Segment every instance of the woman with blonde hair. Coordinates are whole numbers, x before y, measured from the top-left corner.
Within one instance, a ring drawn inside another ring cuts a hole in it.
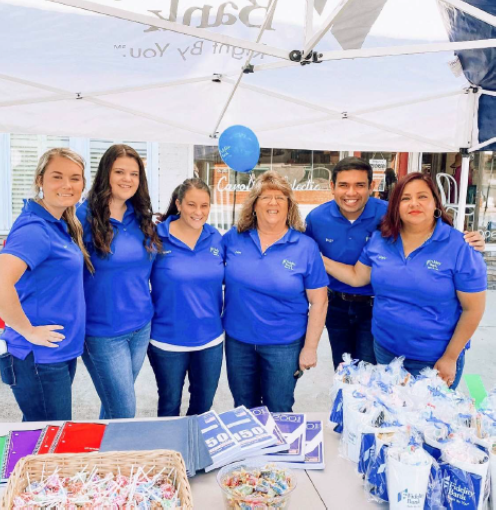
[[[316,243],[302,233],[304,228],[290,184],[276,172],[270,171],[261,175],[256,181],[242,209],[237,227],[233,227],[223,238],[226,265],[225,274],[225,303],[223,321],[226,334],[226,359],[229,384],[236,406],[243,405],[250,408],[264,404],[273,412],[291,412],[294,401],[294,391],[297,379],[305,370],[317,365],[317,348],[324,325],[327,306],[327,275]]]
[[[82,227],[75,215],[75,205],[80,199],[85,186],[84,161],[79,155],[68,149],[51,149],[41,157],[35,175],[35,186],[37,198],[25,201],[24,208],[12,227],[3,250],[0,254],[0,314],[8,324],[1,338],[0,368],[2,381],[10,386],[23,415],[23,421],[72,420],[71,386],[75,375],[77,358],[83,351],[85,324],[85,309],[83,279],[84,261],[89,270],[94,270],[82,241]]]

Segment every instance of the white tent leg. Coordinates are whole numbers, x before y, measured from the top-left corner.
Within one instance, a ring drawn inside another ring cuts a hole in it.
[[[464,231],[465,214],[469,172],[470,157],[468,153],[464,153],[462,156],[462,163],[460,179],[460,184],[458,206],[458,211],[456,217],[455,228],[460,231]]]
[[[193,27],[154,17],[148,14],[141,14],[86,0],[47,0],[52,2],[85,10],[117,18],[142,24],[148,26],[153,26],[190,36],[250,50],[267,55],[289,60],[289,50],[264,45],[257,43],[253,43],[244,39],[236,38],[224,35],[205,29]]]
[[[496,16],[492,15],[487,12],[477,8],[461,0],[441,0],[445,3],[451,5],[456,8],[470,15],[495,27],[496,27]]]

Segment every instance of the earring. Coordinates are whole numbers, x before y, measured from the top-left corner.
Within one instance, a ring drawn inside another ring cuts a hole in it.
[[[40,199],[43,199],[44,197],[43,188],[40,186],[38,195]]]
[[[438,208],[436,208],[434,212],[434,218],[437,219],[441,217],[442,213],[440,209]]]
[[[256,216],[256,211],[252,211],[254,212],[252,213],[255,218]]]

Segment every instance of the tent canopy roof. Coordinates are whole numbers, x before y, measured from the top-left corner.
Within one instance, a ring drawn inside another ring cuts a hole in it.
[[[236,123],[253,128],[262,146],[281,148],[447,152],[471,145],[472,115],[470,85],[461,73],[452,73],[453,43],[449,42],[436,0],[290,0],[143,0],[139,2],[132,0],[57,0],[0,0],[0,131],[215,145],[215,134]],[[303,65],[290,61],[291,50],[307,52],[314,49],[322,62]],[[459,47],[496,46],[496,41],[457,43]],[[249,64],[254,65],[252,74],[241,71]]]

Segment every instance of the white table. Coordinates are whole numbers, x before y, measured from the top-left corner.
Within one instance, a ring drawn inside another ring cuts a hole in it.
[[[291,498],[291,508],[295,510],[303,509],[310,510],[337,509],[342,510],[373,509],[380,506],[368,502],[364,491],[361,476],[357,473],[356,465],[340,457],[338,452],[340,435],[325,427],[327,413],[306,413],[308,420],[322,420],[324,424],[325,448],[325,462],[326,466],[324,470],[294,470],[297,478],[297,487]],[[216,480],[217,470],[207,474],[199,474],[189,480],[192,491],[195,510],[210,510],[223,508],[222,495]],[[0,435],[5,435],[12,430],[26,430],[42,428],[48,423],[40,422],[28,422],[26,423],[0,423]],[[4,489],[0,489],[1,498]],[[56,425],[57,421],[50,423]]]

